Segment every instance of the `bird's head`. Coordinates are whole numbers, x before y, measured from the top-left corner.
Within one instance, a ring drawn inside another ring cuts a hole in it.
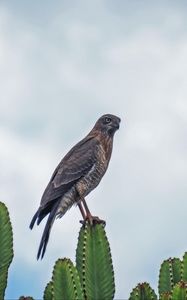
[[[120,118],[114,115],[110,114],[106,114],[102,116],[101,116],[96,123],[94,127],[94,129],[98,130],[102,132],[110,135],[113,136],[115,132],[119,129],[120,121],[121,121]]]

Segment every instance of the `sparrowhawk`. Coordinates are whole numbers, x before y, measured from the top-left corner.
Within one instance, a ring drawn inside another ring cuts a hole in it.
[[[102,221],[97,217],[92,216],[85,201],[85,197],[98,185],[106,171],[111,157],[114,133],[119,129],[120,118],[114,115],[107,114],[100,117],[93,128],[88,135],[73,147],[65,156],[61,161],[55,170],[42,196],[40,205],[31,222],[30,227],[32,229],[36,220],[38,226],[43,219],[49,214],[45,227],[39,247],[37,257],[38,260],[41,255],[41,260],[44,255],[49,238],[51,228],[56,217],[61,218],[73,204],[77,204],[83,217],[84,221],[88,220],[91,224]]]

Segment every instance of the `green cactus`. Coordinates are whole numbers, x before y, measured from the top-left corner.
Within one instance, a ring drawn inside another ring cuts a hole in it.
[[[64,258],[65,259],[58,259],[54,267],[52,280],[52,284],[53,298],[55,300],[59,299],[64,300],[70,299],[79,300],[84,299],[81,285],[80,280],[77,269],[75,267],[72,262],[68,259]]]
[[[145,283],[139,283],[132,291],[130,295],[130,296],[129,300],[157,300],[157,297],[154,291],[150,286],[148,283],[144,282]]]
[[[183,257],[181,269],[181,274],[182,272],[181,276],[181,278],[183,281],[187,281],[187,253],[186,251]]]
[[[44,291],[43,299],[46,300],[53,300],[53,284],[51,280],[47,285]]]
[[[82,226],[79,235],[76,256],[76,268],[69,259],[60,259],[55,263],[52,280],[46,287],[44,294],[44,300],[71,299],[113,299],[115,287],[114,286],[114,275],[109,245],[103,225],[97,223],[93,226],[87,224]]]
[[[169,259],[164,261],[161,266],[160,270],[159,281],[159,294],[165,293],[167,292],[171,292],[171,291],[176,283],[178,283],[181,279],[181,263],[180,259],[176,258],[171,259],[170,257]]]
[[[113,299],[115,290],[114,277],[110,248],[109,245],[104,228],[103,224],[97,224],[92,226],[87,223],[81,229],[79,235],[78,243],[76,253],[76,266],[79,273],[84,293],[85,299],[95,299],[93,300],[102,299]]]
[[[160,294],[160,296],[159,300],[171,300],[171,293],[167,292]]]
[[[4,299],[5,291],[7,284],[8,269],[11,262],[12,262],[13,256],[13,237],[12,228],[10,220],[8,211],[5,205],[1,201],[0,203],[0,239],[1,243],[0,250],[0,299]]]
[[[171,299],[172,300],[187,300],[187,282],[181,281],[175,285],[172,292]]]
[[[69,259],[58,259],[54,267],[52,279],[47,285],[44,292],[43,300],[72,299],[82,300],[85,299],[113,299],[115,290],[114,279],[114,275],[110,250],[109,244],[103,225],[99,224],[92,225],[86,224],[81,227],[76,254],[76,261],[77,265],[76,268]],[[7,283],[8,268],[13,258],[13,246],[12,229],[7,208],[3,203],[0,203],[0,238],[1,242],[0,247],[0,299],[4,299],[5,290]],[[31,297],[20,296],[20,299],[27,300],[34,299]]]
[[[79,234],[78,243],[76,251],[76,265],[75,267],[69,258],[58,259],[54,266],[52,279],[47,285],[45,289],[43,299],[46,300],[64,300],[68,299],[83,300],[101,300],[113,300],[115,291],[114,274],[110,249],[103,224],[98,224],[90,225],[88,222],[81,227]],[[170,258],[161,264],[159,276],[159,300],[187,300],[187,251],[181,260],[178,258]],[[7,282],[8,269],[13,257],[13,241],[12,228],[8,211],[5,205],[0,202],[0,291],[0,299],[4,299]],[[144,282],[137,285],[132,291],[128,300],[157,300],[157,296],[148,283]],[[18,300],[35,300],[30,296],[21,296]]]
[[[187,253],[185,253],[182,261],[178,258],[170,258],[162,263],[160,268],[159,281],[159,300],[187,300]],[[138,284],[136,288],[134,289],[133,290],[130,296],[129,300],[140,300],[142,299],[151,300],[151,294],[148,294],[149,290],[151,291],[149,286],[146,286],[146,290],[144,284]],[[153,295],[152,297],[155,297],[155,293],[152,289]]]

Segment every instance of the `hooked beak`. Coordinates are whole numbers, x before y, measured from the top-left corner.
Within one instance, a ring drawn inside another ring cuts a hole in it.
[[[117,131],[119,129],[121,120],[119,117],[118,119],[115,123],[114,126],[116,129]]]

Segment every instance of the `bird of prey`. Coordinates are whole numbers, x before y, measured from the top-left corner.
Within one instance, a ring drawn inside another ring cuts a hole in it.
[[[114,134],[119,128],[120,118],[114,115],[107,114],[100,117],[93,128],[88,135],[73,147],[65,156],[61,161],[55,170],[42,196],[40,205],[30,224],[30,228],[32,229],[37,219],[37,225],[39,225],[43,218],[49,215],[47,220],[38,250],[37,259],[44,256],[50,233],[52,226],[56,217],[61,218],[73,204],[77,204],[85,221],[89,221],[91,225],[103,221],[96,217],[92,216],[85,201],[85,197],[98,185],[106,171],[110,160],[113,146],[113,140]]]

